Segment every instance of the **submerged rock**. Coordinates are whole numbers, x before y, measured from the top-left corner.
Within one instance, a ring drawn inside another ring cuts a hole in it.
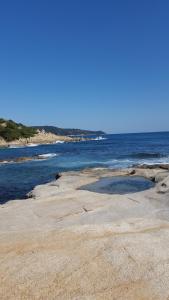
[[[37,160],[44,160],[50,158],[54,158],[52,157],[58,156],[54,153],[49,153],[51,154],[34,155],[36,156],[25,157],[9,158],[10,159],[0,160],[0,162],[1,164],[6,163],[19,163],[28,161]]]
[[[30,161],[38,158],[35,156],[33,157],[21,157],[8,159],[2,160],[0,160],[0,163],[15,163],[13,162],[17,163],[21,162]]]

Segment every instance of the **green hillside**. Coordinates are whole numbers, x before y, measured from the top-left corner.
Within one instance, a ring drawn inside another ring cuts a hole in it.
[[[10,142],[14,140],[17,140],[21,138],[29,138],[35,135],[36,134],[38,129],[41,131],[44,130],[48,133],[52,133],[58,135],[90,135],[95,134],[100,135],[105,133],[101,131],[93,131],[77,129],[66,129],[60,128],[53,126],[37,126],[29,127],[24,125],[20,123],[17,123],[12,120],[6,120],[2,118],[0,118],[0,138],[3,138],[6,142]]]
[[[35,128],[41,130],[45,130],[45,132],[50,132],[55,134],[58,135],[68,136],[73,135],[101,135],[105,133],[103,131],[99,131],[83,130],[81,129],[61,128],[54,126],[32,126]]]
[[[31,127],[26,126],[20,123],[17,123],[11,120],[7,120],[0,118],[0,137],[1,137],[6,141],[8,142],[19,139],[20,138],[28,138],[33,136],[36,134],[37,130]]]

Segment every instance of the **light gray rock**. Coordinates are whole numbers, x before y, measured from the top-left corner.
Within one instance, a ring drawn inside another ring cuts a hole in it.
[[[169,193],[169,176],[168,176],[158,184],[157,189],[158,193]]]
[[[159,182],[164,180],[168,174],[168,171],[164,171],[157,173],[155,177],[155,182]]]
[[[87,191],[77,190],[80,186],[91,183],[102,177],[118,175],[127,175],[130,170],[119,170],[115,171],[103,169],[94,169],[81,172],[74,172],[64,173],[57,181],[36,187],[32,193],[33,199],[11,201],[0,207],[0,299],[5,300],[57,300],[113,300],[168,300],[169,292],[169,206],[169,194],[168,190],[169,176],[153,188],[139,193],[123,195],[114,195],[100,194]],[[150,177],[157,176],[161,170],[136,169],[135,175]],[[168,186],[162,193],[157,193],[163,182]]]

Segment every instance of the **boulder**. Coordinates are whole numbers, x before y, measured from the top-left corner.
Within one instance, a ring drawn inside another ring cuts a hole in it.
[[[166,178],[160,182],[157,186],[157,192],[160,193],[169,193],[169,176],[166,177],[168,178]]]

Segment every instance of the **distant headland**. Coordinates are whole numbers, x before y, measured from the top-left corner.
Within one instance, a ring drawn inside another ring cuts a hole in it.
[[[45,130],[45,132],[50,133],[51,133],[62,136],[66,136],[81,135],[101,135],[106,133],[102,131],[83,130],[81,129],[77,129],[65,128],[67,129],[57,127],[55,126],[33,126],[33,128],[41,130]]]
[[[102,131],[93,131],[77,129],[64,129],[53,126],[27,126],[20,123],[17,123],[12,120],[6,120],[0,117],[0,147],[4,147],[12,145],[28,145],[33,143],[36,144],[54,143],[59,141],[64,142],[74,142],[83,140],[88,139],[83,137],[85,135],[93,135],[91,134],[101,135],[105,133]]]

